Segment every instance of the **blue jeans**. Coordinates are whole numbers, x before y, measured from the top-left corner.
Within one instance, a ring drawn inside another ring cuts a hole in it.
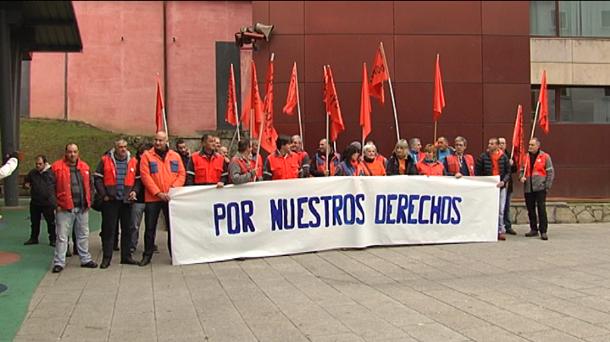
[[[506,200],[507,192],[507,190],[505,186],[504,188],[500,189],[499,198],[499,209],[498,230],[498,234],[502,234],[506,233],[504,221],[504,213]]]
[[[70,211],[60,210],[56,211],[56,227],[57,237],[53,264],[57,266],[65,267],[65,261],[68,244],[68,237],[71,230],[74,230],[76,234],[76,239],[75,243],[80,257],[81,264],[86,264],[92,260],[91,256],[88,250],[89,246],[89,228],[88,224],[89,218],[89,212],[87,209],[75,208]]]

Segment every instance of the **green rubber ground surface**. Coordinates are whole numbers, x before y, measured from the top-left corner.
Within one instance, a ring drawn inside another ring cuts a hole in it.
[[[0,265],[0,283],[8,288],[0,294],[0,341],[11,341],[17,332],[27,312],[28,306],[33,294],[44,275],[50,270],[54,249],[49,246],[48,237],[44,220],[41,225],[41,232],[38,245],[24,246],[23,244],[29,237],[30,232],[29,209],[11,209],[1,208],[0,213],[3,217],[0,221],[0,252],[8,252],[20,255],[20,260],[15,263],[7,265]],[[91,231],[99,230],[101,218],[98,212],[92,211],[90,215],[90,227]]]

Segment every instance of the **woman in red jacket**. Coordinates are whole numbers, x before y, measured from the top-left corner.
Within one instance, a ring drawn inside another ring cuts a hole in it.
[[[428,143],[423,150],[425,153],[425,158],[421,161],[417,163],[416,167],[419,175],[434,176],[443,176],[445,173],[444,165],[436,160],[436,148],[432,145]]]

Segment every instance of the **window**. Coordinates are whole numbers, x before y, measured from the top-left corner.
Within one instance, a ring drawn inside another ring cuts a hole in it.
[[[610,1],[530,1],[530,26],[531,34],[535,36],[589,37],[610,37]]]
[[[610,123],[610,87],[574,87],[556,86],[548,89],[548,96],[549,116],[551,121],[566,122],[589,123]],[[539,86],[532,87],[532,108],[535,109],[538,100]]]

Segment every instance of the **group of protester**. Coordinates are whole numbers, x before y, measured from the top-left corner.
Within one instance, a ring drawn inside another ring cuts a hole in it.
[[[256,140],[243,139],[237,142],[237,153],[230,158],[227,148],[221,145],[218,137],[206,134],[201,138],[200,149],[192,154],[183,140],[178,140],[174,150],[169,149],[167,133],[159,132],[154,136],[154,143],[140,146],[134,157],[129,153],[126,140],[120,139],[115,142],[114,147],[105,153],[94,171],[79,157],[78,145],[72,143],[66,145],[64,158],[49,164],[44,156],[36,156],[36,167],[26,177],[25,186],[31,189],[30,209],[32,224],[31,237],[25,244],[38,244],[41,215],[46,219],[50,243],[55,249],[52,272],[61,272],[69,255],[68,232],[73,230],[74,252],[80,256],[81,267],[94,268],[98,266],[92,259],[88,249],[89,235],[88,215],[90,207],[102,212],[102,229],[101,234],[103,255],[100,269],[111,265],[113,250],[120,249],[121,264],[145,266],[149,264],[156,249],[155,240],[159,215],[163,212],[168,233],[168,249],[171,257],[171,232],[169,218],[169,189],[177,187],[195,185],[214,185],[220,189],[227,184],[242,184],[250,182],[326,176],[386,176],[405,175],[450,176],[457,178],[464,176],[499,176],[500,204],[498,219],[498,240],[505,240],[505,234],[515,235],[509,216],[510,201],[513,188],[512,173],[519,172],[519,180],[523,183],[530,224],[529,237],[538,236],[547,241],[546,193],[551,187],[554,175],[551,157],[540,149],[540,142],[536,137],[529,141],[528,154],[519,171],[511,152],[507,152],[505,138],[490,138],[486,151],[476,158],[466,152],[467,139],[457,136],[452,148],[445,137],[439,137],[435,144],[422,145],[420,139],[399,140],[388,159],[379,154],[373,141],[369,141],[363,147],[358,141],[348,145],[342,154],[337,153],[325,139],[320,140],[318,149],[311,157],[304,151],[301,136],[280,136],[276,141],[277,150],[263,158]],[[138,243],[140,226],[143,216],[145,224],[143,257],[138,263],[132,256]],[[116,245],[120,226],[120,248]]]

